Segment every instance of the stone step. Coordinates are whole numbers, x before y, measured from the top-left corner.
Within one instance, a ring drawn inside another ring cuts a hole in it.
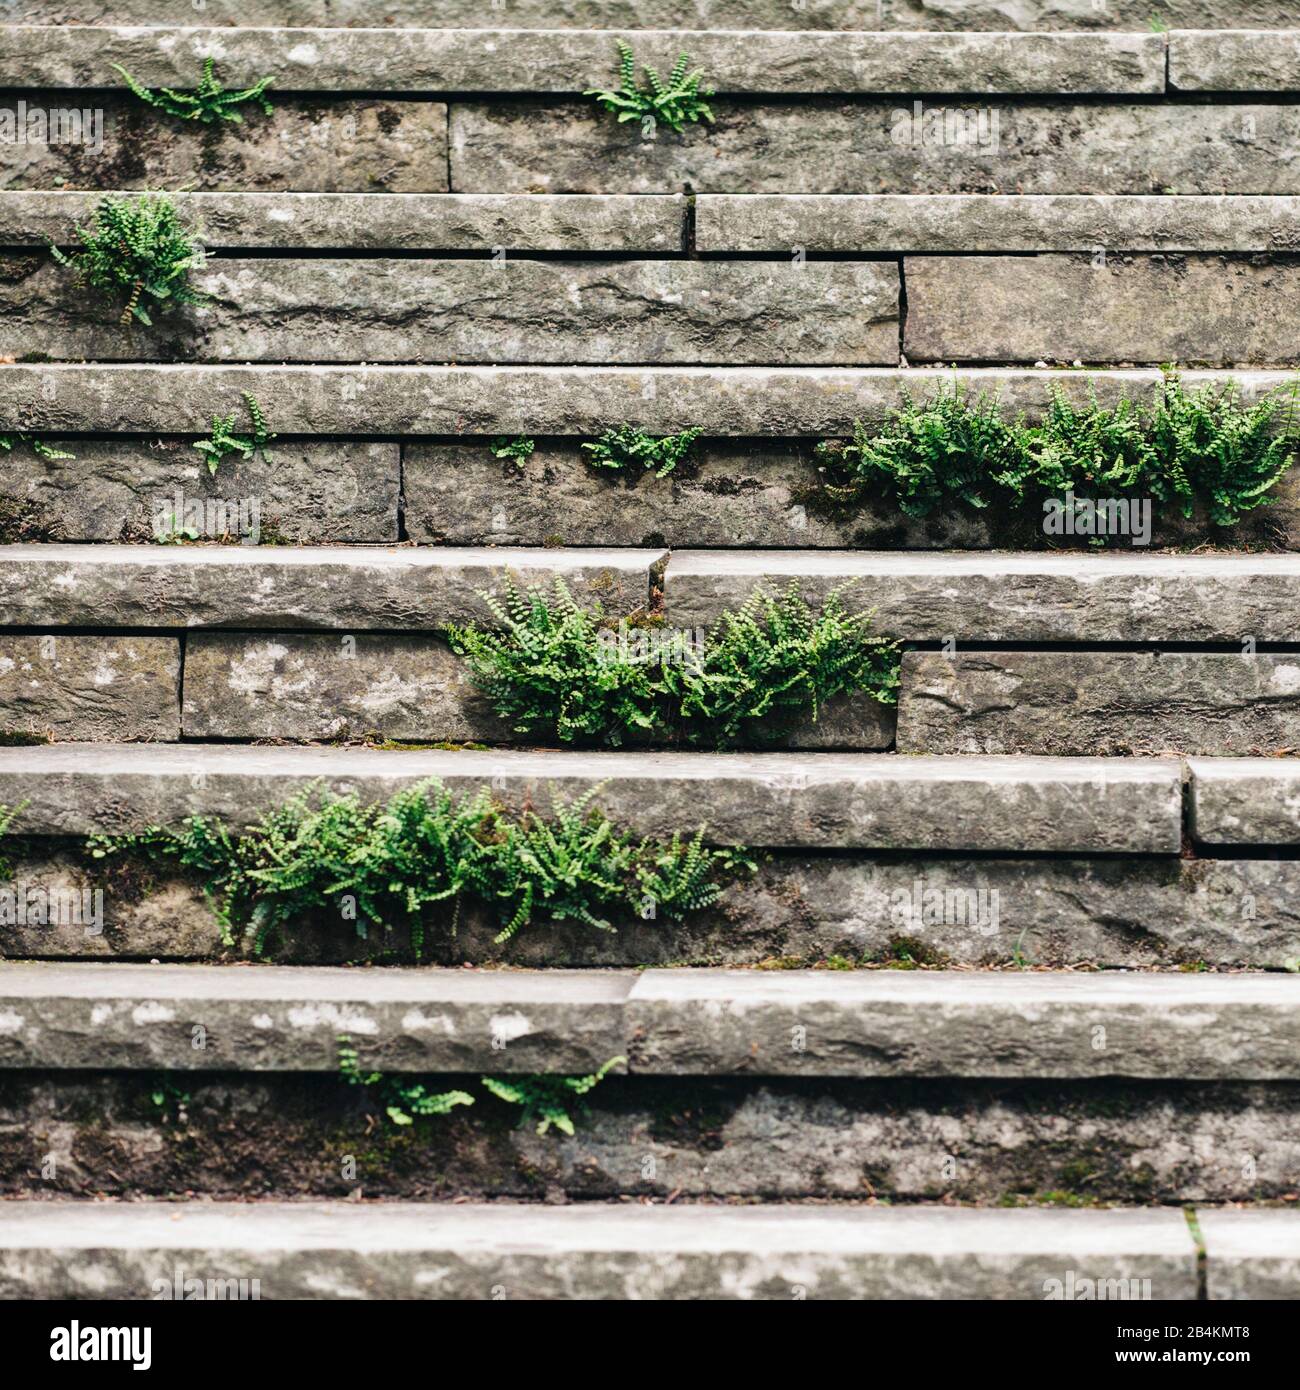
[[[250,825],[265,810],[318,780],[334,792],[353,791],[366,801],[385,800],[401,787],[432,777],[461,792],[488,786],[507,804],[547,805],[552,793],[569,799],[600,785],[599,804],[617,823],[643,836],[705,824],[712,841],[768,848],[864,848],[1177,855],[1182,843],[1181,768],[1171,760],[910,758],[866,754],[625,752],[247,747],[235,745],[57,745],[0,748],[0,804],[30,803],[13,832],[41,836],[123,831],[203,813],[236,825]],[[40,798],[30,796],[34,778],[40,782]]]
[[[509,29],[246,29],[187,27],[178,30],[82,25],[57,28],[14,25],[6,28],[0,58],[0,86],[58,89],[121,88],[118,63],[146,86],[186,87],[205,56],[218,56],[231,83],[269,77],[283,91],[575,94],[606,81],[616,85],[616,38],[634,42],[639,63],[652,63],[666,73],[684,50],[716,90],[725,94],[773,93],[955,93],[1144,94],[1164,92],[1166,38],[1158,33],[847,33],[669,30],[653,31],[543,30],[515,39]]]
[[[686,201],[682,195],[637,197],[619,196],[473,195],[365,192],[233,193],[182,192],[171,197],[183,221],[208,248],[477,251],[481,253],[535,251],[677,252],[683,248]],[[0,245],[75,244],[74,227],[90,221],[102,196],[97,193],[62,191],[0,191]],[[1282,215],[1277,208],[1260,206],[1257,216]],[[1267,204],[1286,200],[1247,200]]]
[[[49,433],[106,431],[183,433],[202,428],[213,412],[230,410],[245,390],[257,397],[273,427],[284,435],[509,435],[593,437],[626,420],[661,435],[697,425],[714,437],[850,437],[855,419],[877,417],[908,393],[922,399],[958,381],[972,393],[998,392],[1009,411],[1041,412],[1057,385],[1072,398],[1084,402],[1091,384],[1101,400],[1114,403],[1125,393],[1146,399],[1162,377],[1157,369],[1079,371],[1017,368],[918,369],[637,367],[285,366],[0,363],[0,416],[10,428]],[[1284,388],[1294,379],[1294,371],[1187,371],[1181,375],[1188,388],[1236,381],[1247,401]]]
[[[643,1076],[1062,1078],[1300,1081],[1300,985],[1291,975],[812,970],[478,971],[432,967],[361,971],[328,967],[8,962],[0,973],[0,1068],[23,1070],[151,1069],[190,1072],[338,1072],[338,1036],[351,1037],[362,1067],[397,1073],[585,1073],[620,1055],[631,1073]]]
[[[0,546],[0,618],[5,624],[38,627],[140,627],[160,630],[211,627],[327,628],[337,630],[438,630],[453,622],[494,622],[483,594],[498,590],[507,572],[523,585],[551,586],[560,577],[583,605],[601,604],[612,613],[632,613],[649,605],[650,570],[663,558],[659,551],[633,550],[362,547],[78,545],[38,544]]]
[[[1190,830],[1199,842],[1212,846],[1255,845],[1288,846],[1300,844],[1300,759],[1290,758],[1247,758],[1193,759],[1188,763],[1192,792]]]
[[[120,361],[184,358],[202,361],[439,361],[552,363],[896,364],[899,338],[899,267],[867,261],[795,265],[670,260],[556,262],[509,258],[496,263],[485,254],[482,259],[211,259],[192,281],[212,302],[172,320],[160,317],[154,329],[124,333],[118,321],[121,305],[88,296],[71,271],[46,257],[11,258],[0,298],[11,335],[0,343],[15,358],[38,339],[47,357]]]
[[[268,1298],[608,1299],[867,1299],[918,1298],[1037,1299],[1081,1295],[1079,1280],[1106,1281],[1112,1296],[1193,1299],[1197,1290],[1197,1252],[1183,1215],[1176,1211],[994,1211],[947,1209],[644,1206],[595,1203],[569,1207],[456,1204],[187,1204],[40,1202],[0,1204],[0,1295],[17,1298],[183,1298],[185,1277],[223,1280],[222,1288]]]
[[[1231,31],[1176,31],[1170,34],[1168,49],[1169,88],[1183,91],[1294,92],[1300,88],[1300,31],[1293,27],[1271,32],[1249,26]]]
[[[779,194],[701,194],[696,201],[695,245],[700,252],[789,252],[793,246],[812,252],[972,252],[1125,251],[1287,251],[1296,248],[1300,198],[1286,197],[1071,194],[1053,195],[996,195],[976,194],[783,195]]]
[[[1205,1243],[1208,1297],[1212,1300],[1244,1300],[1295,1299],[1300,1285],[1300,1223],[1294,1210],[1226,1209],[1198,1213],[1201,1234]]]
[[[665,618],[675,627],[711,626],[720,611],[742,602],[757,584],[778,591],[794,580],[813,604],[837,587],[871,605],[875,631],[912,641],[1088,643],[1195,642],[1297,642],[1296,604],[1300,589],[1300,557],[1285,555],[1115,555],[824,551],[733,551],[680,550],[673,553],[664,578]]]
[[[969,653],[908,652],[903,659],[897,737],[899,753],[1064,755],[1154,753],[1275,756],[1300,751],[1300,656],[1263,654],[1013,651]]]

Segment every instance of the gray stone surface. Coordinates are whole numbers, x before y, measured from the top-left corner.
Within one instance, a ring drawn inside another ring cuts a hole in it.
[[[213,301],[197,308],[157,317],[154,328],[125,333],[118,324],[121,304],[86,295],[71,272],[46,257],[14,257],[0,265],[0,307],[9,323],[0,347],[17,358],[38,341],[46,357],[119,360],[364,361],[458,361],[568,363],[691,363],[890,364],[898,362],[898,268],[872,262],[807,265],[652,261],[555,262],[508,258],[495,264],[487,255],[475,260],[381,259],[211,259],[192,282]]]
[[[1193,1079],[1300,1080],[1300,980],[1278,975],[895,972],[653,970],[642,974],[626,998],[631,1071],[652,1074],[1058,1077],[1108,1076]]]
[[[949,362],[963,360],[1143,363],[1184,362],[1219,364],[1281,363],[1295,358],[1295,328],[1282,307],[1300,299],[1300,266],[1282,261],[1187,257],[1138,257],[1109,255],[1101,266],[1089,256],[1042,256],[1030,259],[995,257],[908,258],[904,264],[908,309],[903,348],[909,360]]]
[[[271,116],[256,111],[242,123],[210,127],[169,119],[129,95],[96,92],[92,106],[82,97],[59,91],[25,91],[26,113],[75,110],[91,112],[90,138],[75,142],[0,142],[0,189],[174,189],[183,186],[206,190],[437,193],[448,189],[446,104],[412,100],[293,100],[276,93]],[[17,115],[17,101],[7,108]]]
[[[497,367],[112,365],[0,363],[0,415],[10,427],[56,433],[74,430],[184,431],[211,412],[214,402],[238,401],[241,390],[253,392],[282,434],[376,435],[526,434],[592,437],[624,419],[656,433],[670,433],[698,424],[715,436],[852,436],[854,418],[876,418],[908,392],[921,399],[958,381],[973,393],[1000,392],[1007,409],[1041,413],[1054,386],[1083,402],[1091,385],[1101,400],[1113,402],[1125,393],[1146,398],[1161,378],[1157,369],[1087,373],[1044,369],[914,369]],[[1237,382],[1248,401],[1288,387],[1295,374],[1282,371],[1192,371],[1182,373],[1188,387]]]
[[[451,934],[449,920],[435,916],[426,926],[421,960],[442,965],[501,963],[536,968],[592,966],[811,964],[830,958],[857,964],[925,960],[960,966],[1003,966],[1016,957],[1035,966],[1172,967],[1183,963],[1294,970],[1300,958],[1300,865],[1290,860],[893,858],[889,856],[803,857],[786,851],[764,859],[756,875],[728,882],[717,909],[676,920],[615,919],[613,933],[541,919],[506,944],[497,943],[501,916],[466,899]],[[79,845],[40,840],[6,847],[15,881],[53,902],[58,892],[102,892],[102,924],[70,909],[0,928],[0,957],[33,958],[205,959],[221,953],[217,923],[200,884],[157,869],[143,876],[134,860],[86,861]],[[415,959],[402,928],[357,938],[355,924],[317,920],[285,932],[270,957],[285,963],[333,964],[372,959]]]
[[[123,81],[112,65],[120,64],[146,85],[191,86],[204,57],[218,57],[231,85],[270,75],[279,89],[292,92],[516,92],[532,94],[574,94],[617,77],[616,38],[634,40],[638,59],[667,72],[684,49],[715,89],[726,93],[903,92],[1158,93],[1164,91],[1165,40],[1161,34],[977,34],[655,31],[541,30],[516,43],[498,29],[339,30],[195,28],[166,29],[78,26],[55,28],[16,26],[7,30],[0,66],[0,85],[58,88],[121,87]]]
[[[1212,1300],[1294,1300],[1300,1298],[1300,1215],[1293,1209],[1222,1210],[1199,1211],[1198,1219],[1206,1250],[1208,1297]]]
[[[1174,1211],[1004,1211],[867,1208],[642,1206],[596,1203],[572,1206],[305,1203],[301,1204],[106,1204],[0,1203],[0,1293],[7,1297],[151,1298],[155,1279],[170,1289],[177,1266],[213,1272],[210,1277],[259,1279],[264,1298],[609,1299],[1040,1299],[1071,1270],[1077,1279],[1150,1282],[1151,1297],[1191,1299],[1196,1296],[1196,1253],[1181,1213]]]
[[[81,634],[20,635],[7,632],[0,636],[0,728],[10,733],[33,732],[66,741],[174,740],[179,737],[180,643],[173,638],[132,635],[96,636]]]
[[[1187,91],[1257,91],[1294,92],[1300,88],[1300,34],[1294,12],[1287,24],[1274,31],[1240,25],[1235,32],[1191,31],[1174,32],[1169,35],[1169,87]]]
[[[1300,844],[1300,757],[1262,759],[1248,758],[1193,760],[1189,763],[1191,794],[1189,810],[1191,834],[1207,845],[1269,845],[1288,846]]]
[[[351,1037],[363,1067],[394,1071],[586,1073],[620,1053],[623,1043],[623,1002],[633,975],[610,972],[489,972],[396,968],[367,972],[306,967],[233,969],[218,965],[102,965],[95,963],[9,962],[0,983],[0,1068],[281,1071],[338,1072],[339,1035]]]
[[[953,654],[910,652],[904,655],[897,748],[904,753],[1079,755],[1179,752],[1188,754],[1273,756],[1300,748],[1300,660],[1297,656],[1118,652],[990,652]]]
[[[915,758],[860,754],[599,753],[179,745],[155,747],[54,745],[0,749],[0,805],[17,803],[35,777],[43,793],[26,811],[20,830],[30,835],[74,835],[169,823],[198,812],[245,826],[262,811],[318,779],[331,791],[353,790],[364,800],[384,800],[400,787],[432,777],[461,792],[489,785],[508,804],[548,805],[551,796],[571,797],[601,785],[598,803],[614,821],[641,835],[704,824],[712,841],[771,848],[901,848],[993,851],[1177,854],[1181,843],[1181,772],[1177,762],[1156,760]]]
[[[696,246],[702,252],[789,251],[793,246],[821,252],[986,252],[997,253],[1067,251],[1293,251],[1300,248],[1300,197],[1052,195],[924,194],[801,195],[702,194],[696,202]]]
[[[562,575],[581,602],[599,600],[612,611],[630,612],[648,603],[649,568],[660,558],[653,550],[514,550],[344,546],[248,547],[239,545],[91,546],[39,544],[0,546],[0,622],[29,626],[103,626],[169,628],[238,627],[432,631],[461,620],[494,621],[483,592],[497,590],[508,571],[521,583],[548,585]]]
[[[206,246],[234,249],[451,250],[562,251],[673,252],[682,250],[686,200],[680,195],[642,197],[348,193],[243,193],[178,193],[172,197],[181,217]],[[69,244],[74,226],[90,222],[101,196],[92,192],[10,191],[0,193],[0,245]]]
[[[197,504],[203,502],[203,527],[195,527],[204,539],[218,539],[224,533],[252,541],[254,523],[258,540],[307,543],[394,542],[398,539],[399,449],[398,444],[276,439],[270,447],[270,460],[230,455],[213,474],[188,439],[126,438],[51,441],[59,451],[74,454],[72,459],[45,459],[22,447],[0,454],[0,497],[31,504],[48,535],[61,540],[106,542],[153,541],[171,517],[198,519]]]
[[[835,506],[826,502],[812,449],[789,443],[772,446],[716,440],[697,443],[698,461],[661,480],[652,471],[628,475],[592,467],[578,443],[543,441],[521,465],[495,458],[484,440],[461,443],[410,443],[403,450],[406,534],[424,544],[619,544],[624,545],[921,548],[980,548],[990,543],[989,525],[976,513],[955,513],[914,522],[888,503]]]
[[[712,623],[720,610],[743,600],[757,584],[779,590],[795,579],[810,603],[842,585],[847,599],[870,600],[877,632],[911,641],[1101,643],[1244,641],[1296,643],[1300,558],[1290,555],[1075,554],[1058,552],[1037,554],[826,551],[786,552],[675,550],[664,583],[667,621],[680,627]]]
[[[594,108],[565,102],[454,103],[450,124],[451,188],[457,192],[718,193],[831,194],[905,193],[1144,194],[1300,194],[1300,107],[1296,105],[1047,103],[932,98],[919,103],[903,97],[876,103],[842,103],[826,98],[752,105],[719,101],[714,125],[645,141],[634,128],[607,123]],[[948,138],[947,124],[977,137]],[[928,133],[935,122],[945,129],[941,140]]]

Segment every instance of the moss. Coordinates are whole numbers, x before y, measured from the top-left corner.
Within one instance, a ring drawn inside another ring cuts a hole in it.
[[[21,730],[5,729],[0,731],[0,747],[15,747],[44,745],[51,742],[49,735],[31,730]]]

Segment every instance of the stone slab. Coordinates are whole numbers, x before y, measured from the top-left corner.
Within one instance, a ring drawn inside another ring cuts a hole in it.
[[[0,307],[9,326],[0,346],[16,358],[38,341],[45,357],[104,360],[381,361],[660,363],[894,364],[898,361],[899,268],[871,262],[808,265],[671,261],[542,261],[508,257],[495,263],[486,252],[482,259],[211,259],[192,281],[212,302],[156,318],[154,328],[124,332],[117,322],[121,306],[87,296],[71,272],[46,257],[12,257],[0,267]]]
[[[1265,1080],[1300,1079],[1300,981],[1276,975],[898,972],[651,970],[639,976],[626,1004],[632,1072],[681,1075],[730,1074],[777,1075],[1121,1077]]]
[[[701,194],[696,201],[696,247],[703,252],[787,252],[796,247],[819,252],[1011,253],[1065,251],[1234,251],[1239,252],[1294,251],[1300,247],[1300,197],[1113,195],[866,194],[856,195]]]
[[[1300,1219],[1293,1209],[1230,1209],[1198,1211],[1198,1220],[1206,1250],[1208,1298],[1212,1300],[1294,1300],[1300,1297]]]
[[[211,414],[214,402],[238,401],[241,390],[252,391],[281,434],[404,435],[514,434],[591,437],[624,420],[661,435],[700,425],[712,436],[852,437],[854,419],[878,417],[907,393],[922,399],[959,381],[973,394],[999,392],[1008,410],[1039,414],[1057,387],[1081,402],[1093,386],[1100,400],[1113,403],[1126,393],[1146,398],[1160,381],[1159,370],[1101,370],[1091,373],[1045,369],[931,369],[512,367],[145,365],[0,363],[0,415],[10,428],[58,434],[65,431],[183,432]],[[1284,371],[1188,371],[1182,374],[1187,387],[1236,382],[1247,401],[1288,387],[1295,374]]]
[[[1194,838],[1208,845],[1268,845],[1287,846],[1300,844],[1300,759],[1293,757],[1279,758],[1228,758],[1190,761],[1190,829]]]
[[[135,542],[156,540],[160,522],[166,535],[172,517],[198,521],[198,504],[203,504],[203,524],[193,526],[201,538],[310,543],[397,542],[401,469],[399,444],[275,439],[268,460],[260,455],[248,461],[232,454],[213,473],[187,438],[123,438],[50,440],[57,450],[75,455],[69,459],[45,459],[22,447],[0,454],[0,497],[30,505],[43,536],[73,542]]]
[[[174,740],[180,737],[180,643],[174,638],[132,635],[100,636],[81,634],[20,635],[9,632],[0,635],[0,727],[11,733],[32,732],[66,741],[100,742]]]
[[[908,652],[903,659],[897,750],[908,753],[1072,755],[1169,753],[1272,756],[1300,750],[1300,658],[1292,655],[1040,651],[960,653]]]
[[[450,119],[451,188],[456,192],[778,194],[1300,194],[1300,104],[1081,103],[929,98],[843,103],[828,97],[754,104],[718,101],[715,124],[645,141],[630,126],[610,124],[590,105],[551,102],[454,103]]]
[[[617,77],[616,38],[634,42],[639,63],[651,63],[666,73],[684,50],[714,88],[724,93],[861,92],[1144,94],[1164,92],[1165,40],[1161,34],[931,33],[860,34],[811,32],[540,30],[515,43],[501,29],[264,29],[71,26],[56,28],[9,26],[0,60],[0,86],[31,84],[50,88],[121,87],[118,63],[145,85],[185,88],[208,55],[218,58],[231,86],[270,75],[279,91],[573,94]]]
[[[1294,13],[1287,24],[1268,29],[1236,26],[1231,31],[1177,30],[1169,34],[1169,87],[1183,91],[1252,92],[1262,91],[1293,92],[1300,90],[1300,34]]]
[[[469,251],[491,255],[501,251],[678,252],[683,245],[686,200],[682,197],[475,195],[365,192],[227,193],[185,193],[171,195],[182,220],[208,248]],[[75,225],[90,223],[101,197],[95,193],[59,191],[0,191],[0,245],[69,245]]]
[[[521,584],[549,586],[561,575],[581,602],[600,602],[613,612],[629,613],[648,604],[649,570],[660,558],[654,551],[612,550],[440,549],[401,547],[186,545],[167,546],[39,544],[0,546],[0,621],[16,625],[175,628],[236,627],[435,631],[451,622],[495,620],[482,595],[498,588],[507,571]]]
[[[68,1202],[0,1203],[0,1293],[8,1297],[150,1298],[157,1280],[170,1289],[177,1266],[211,1271],[214,1277],[258,1279],[261,1296],[271,1298],[606,1299],[789,1299],[1040,1298],[1066,1275],[1112,1281],[1149,1280],[1152,1297],[1192,1299],[1196,1293],[1196,1254],[1181,1213],[1174,1211],[1000,1211],[887,1208],[645,1206],[591,1203],[571,1206],[304,1203],[286,1204],[95,1204]]]
[[[440,193],[448,190],[446,104],[417,100],[295,100],[276,95],[272,115],[257,112],[241,123],[210,127],[168,119],[129,95],[96,91],[91,105],[67,92],[26,90],[7,107],[16,124],[21,114],[24,129],[40,129],[36,113],[48,122],[50,112],[84,112],[79,139],[0,141],[0,189],[158,190],[185,187],[205,190]],[[59,128],[77,135],[76,126],[64,124]]]
[[[829,591],[841,587],[848,600],[870,601],[877,632],[911,641],[1087,643],[1198,642],[1297,642],[1300,556],[1252,554],[1235,555],[1015,553],[808,551],[804,552],[675,550],[664,583],[667,621],[685,627],[714,622],[718,612],[743,600],[757,584],[776,591],[797,580],[808,602],[820,602]]]
[[[587,1073],[619,1054],[623,1043],[623,1002],[632,976],[611,972],[480,972],[397,968],[366,972],[306,967],[231,969],[217,965],[152,965],[10,962],[0,983],[0,1068],[338,1072],[339,1035],[351,1037],[363,1068],[404,1071]]]
[[[242,826],[318,778],[329,791],[353,790],[364,800],[385,800],[401,786],[434,777],[460,792],[489,786],[508,804],[548,805],[552,796],[570,798],[601,785],[598,803],[614,821],[641,835],[704,825],[711,841],[772,848],[903,848],[990,851],[1177,854],[1181,845],[1181,771],[1178,763],[1161,760],[914,758],[864,754],[792,753],[742,754],[288,748],[188,744],[156,747],[60,745],[0,749],[0,804],[15,804],[40,788],[14,832],[30,835],[74,835],[125,830],[202,813]]]

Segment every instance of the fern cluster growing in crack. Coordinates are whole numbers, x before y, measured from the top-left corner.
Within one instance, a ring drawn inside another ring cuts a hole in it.
[[[665,125],[676,133],[682,133],[687,122],[712,121],[715,117],[706,99],[714,94],[711,88],[701,87],[702,69],[689,70],[689,57],[681,54],[665,82],[654,66],[644,65],[643,70],[647,84],[644,88],[637,83],[635,58],[631,46],[622,40],[615,40],[619,54],[618,87],[613,89],[589,89],[583,94],[592,97],[601,108],[616,115],[619,123],[634,121]]]
[[[363,804],[356,795],[328,795],[315,783],[239,834],[209,817],[191,816],[175,828],[151,827],[135,835],[91,836],[87,848],[94,859],[123,854],[173,862],[201,877],[228,946],[246,938],[258,955],[311,916],[353,922],[359,937],[405,925],[417,956],[423,950],[426,911],[442,903],[451,907],[453,932],[463,900],[473,900],[497,915],[501,943],[540,917],[612,931],[611,914],[678,917],[713,905],[724,891],[720,876],[754,867],[741,850],[706,847],[703,826],[690,839],[638,840],[616,828],[594,804],[602,785],[569,803],[555,796],[550,815],[505,809],[488,789],[460,797],[432,779],[397,792],[386,804]]]
[[[244,391],[241,395],[250,418],[250,432],[243,435],[234,434],[235,413],[222,417],[213,415],[211,432],[208,439],[195,442],[193,447],[204,455],[210,474],[215,474],[220,463],[231,453],[239,453],[245,461],[251,460],[259,453],[267,464],[273,461],[266,445],[277,436],[270,430],[263,411],[251,393]]]
[[[16,446],[24,445],[29,446],[35,456],[50,461],[75,459],[75,455],[58,449],[41,439],[26,433],[13,433],[9,434],[0,434],[0,449],[10,453]]]
[[[225,89],[215,77],[215,60],[209,56],[204,60],[202,73],[195,89],[191,91],[180,91],[168,88],[150,89],[138,81],[119,64],[112,64],[136,97],[171,117],[212,125],[243,122],[243,115],[236,108],[244,103],[255,102],[266,116],[272,114],[273,108],[265,93],[273,79],[265,76],[253,85],[242,89]]]
[[[210,297],[190,284],[190,272],[203,268],[204,253],[181,222],[174,204],[163,194],[147,194],[128,199],[105,198],[96,208],[93,225],[75,229],[82,247],[70,255],[52,244],[50,250],[57,262],[72,269],[81,283],[116,303],[123,303],[119,321],[123,328],[137,320],[147,326],[153,325],[146,301],[157,300],[159,309],[207,303]]]
[[[653,436],[634,426],[625,424],[618,428],[607,430],[598,440],[584,443],[581,447],[588,455],[587,462],[594,467],[619,471],[651,470],[660,478],[664,478],[689,456],[701,431],[697,426],[669,436]]]

